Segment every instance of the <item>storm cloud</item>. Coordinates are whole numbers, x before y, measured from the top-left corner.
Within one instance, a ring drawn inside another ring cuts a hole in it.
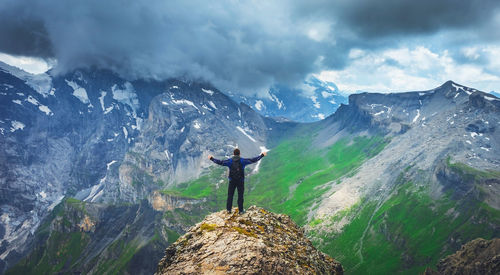
[[[348,54],[352,48],[387,48],[387,41],[401,37],[424,35],[444,30],[466,29],[470,31],[478,29],[487,34],[497,24],[499,1],[488,0],[458,1],[447,0],[437,1],[384,0],[380,1],[343,0],[339,1],[181,1],[146,0],[2,0],[0,6],[0,51],[8,54],[57,59],[56,74],[80,67],[95,66],[110,69],[129,79],[182,77],[208,80],[221,89],[251,93],[259,93],[276,83],[294,85],[302,82],[307,75],[329,69],[338,69],[347,66],[349,62]]]

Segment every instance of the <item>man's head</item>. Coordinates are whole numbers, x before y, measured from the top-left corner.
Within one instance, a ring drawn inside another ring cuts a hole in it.
[[[234,149],[233,153],[235,156],[239,156],[240,155],[240,151],[237,147],[236,149]]]

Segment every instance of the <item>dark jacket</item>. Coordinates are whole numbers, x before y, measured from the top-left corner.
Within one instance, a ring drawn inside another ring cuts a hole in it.
[[[262,154],[258,156],[253,158],[248,159],[246,158],[241,158],[238,156],[233,156],[232,158],[224,160],[219,160],[212,157],[211,160],[215,163],[220,165],[229,167],[230,168],[234,160],[235,161],[240,161],[241,164],[243,169],[243,171],[246,165],[254,163],[260,160],[264,155]],[[231,179],[228,175],[228,177],[231,182]],[[244,177],[244,172],[243,174],[243,179]]]

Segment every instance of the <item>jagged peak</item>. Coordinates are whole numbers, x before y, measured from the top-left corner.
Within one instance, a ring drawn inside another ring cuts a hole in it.
[[[157,274],[298,274],[342,274],[343,270],[341,264],[323,253],[315,249],[299,227],[286,215],[273,213],[259,207],[251,206],[246,213],[240,215],[235,208],[231,215],[225,210],[208,215],[203,221],[194,226],[184,235],[166,249],[166,255],[160,262]]]

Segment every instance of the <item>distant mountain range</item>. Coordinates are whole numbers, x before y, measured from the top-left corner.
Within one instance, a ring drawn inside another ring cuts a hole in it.
[[[322,81],[314,77],[311,77],[303,83],[303,89],[295,89],[282,85],[278,85],[269,90],[269,97],[250,97],[239,94],[227,93],[234,101],[245,103],[264,116],[269,117],[279,117],[298,122],[312,122],[321,120],[333,114],[341,104],[347,104],[347,95],[342,93],[334,83]]]
[[[491,95],[450,81],[432,90],[392,94],[363,93],[351,95],[332,115],[314,123],[299,123],[260,114],[254,110],[256,102],[238,103],[209,84],[176,80],[156,81],[128,81],[109,71],[93,69],[79,70],[61,76],[31,75],[5,64],[0,65],[0,268],[10,274],[69,273],[102,274],[112,272],[142,274],[153,274],[167,246],[208,214],[224,208],[227,189],[227,171],[206,159],[209,154],[222,158],[229,157],[234,147],[240,147],[245,158],[270,150],[261,162],[247,168],[245,206],[254,204],[274,212],[290,215],[319,249],[338,260],[346,270],[356,273],[419,273],[472,239],[500,237],[500,100]],[[318,112],[311,97],[287,101],[282,88],[279,100],[267,102],[280,110],[276,102],[313,102],[311,112]],[[321,94],[321,88],[317,88],[319,107],[330,106],[320,100],[328,101],[336,97]],[[310,84],[324,87],[324,83]]]

